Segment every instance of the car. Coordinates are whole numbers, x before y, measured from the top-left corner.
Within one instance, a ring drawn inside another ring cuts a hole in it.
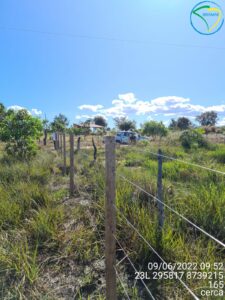
[[[138,134],[134,132],[130,131],[121,131],[117,133],[115,137],[115,141],[118,143],[123,144],[129,144],[133,139],[133,141],[137,141],[139,138]]]

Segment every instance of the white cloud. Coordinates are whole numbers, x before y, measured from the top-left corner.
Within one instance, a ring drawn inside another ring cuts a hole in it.
[[[18,111],[23,109],[28,110],[25,108],[17,105],[14,105],[10,106],[6,109],[11,109],[15,111]]]
[[[34,108],[33,108],[30,110],[27,109],[27,108],[17,105],[13,105],[11,106],[10,106],[6,109],[11,109],[15,111],[24,110],[26,110],[31,116],[31,114],[37,116],[38,116],[42,115],[42,111],[38,109]]]
[[[225,118],[223,118],[218,121],[218,126],[225,126]]]
[[[89,110],[93,112],[97,112],[99,110],[103,108],[103,106],[101,105],[82,105],[78,107],[80,108],[78,109],[83,110]]]
[[[225,104],[221,105],[205,106],[193,104],[189,98],[174,96],[159,97],[151,100],[141,100],[136,97],[134,93],[127,93],[125,94],[119,94],[117,99],[112,100],[112,104],[110,107],[106,108],[99,104],[95,105],[83,105],[79,107],[82,111],[83,109],[90,110],[97,113],[107,117],[115,117],[128,116],[131,114],[139,116],[140,115],[144,115],[149,116],[153,114],[161,115],[165,117],[176,116],[187,116],[193,119],[197,115],[204,112],[208,111],[213,110],[219,113],[225,113]]]
[[[31,108],[31,113],[34,115],[38,116],[42,115],[42,111],[35,108],[33,108],[32,110]]]

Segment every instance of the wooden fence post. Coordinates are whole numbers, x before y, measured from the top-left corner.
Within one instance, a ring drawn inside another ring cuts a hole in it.
[[[70,196],[72,197],[74,194],[75,189],[74,178],[74,136],[71,132],[70,134]]]
[[[60,149],[61,157],[63,157],[63,135],[61,132],[60,137]]]
[[[79,136],[77,140],[77,152],[80,151],[80,143],[81,137]]]
[[[115,193],[116,195],[115,188],[115,137],[107,136],[105,140],[105,144],[106,176],[106,191],[105,214],[105,255],[106,277],[106,300],[117,300],[116,289],[116,273],[115,269],[116,259],[116,242],[114,237],[116,230],[116,220],[115,197]]]
[[[63,175],[66,175],[66,136],[64,132],[63,135]]]
[[[158,170],[157,187],[157,198],[161,201],[163,202],[163,193],[162,176],[162,163],[163,159],[162,156],[162,152],[160,148],[158,151]],[[162,203],[158,202],[157,203],[159,215],[159,229],[162,230],[164,222],[164,207]]]
[[[94,150],[93,159],[94,157],[94,163],[96,161],[97,157],[97,149],[93,136],[92,138],[92,143]]]

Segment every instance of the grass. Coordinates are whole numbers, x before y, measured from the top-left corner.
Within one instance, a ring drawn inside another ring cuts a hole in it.
[[[57,293],[61,278],[57,284],[52,283],[45,287],[46,273],[50,276],[64,276],[73,279],[74,270],[69,273],[70,267],[76,269],[76,273],[81,275],[74,285],[77,289],[77,299],[104,299],[104,287],[98,290],[96,276],[104,277],[104,271],[98,271],[97,275],[93,263],[104,258],[104,212],[105,190],[104,149],[98,148],[98,161],[93,165],[92,150],[88,148],[80,151],[75,158],[77,196],[80,202],[68,198],[68,175],[62,176],[62,159],[48,147],[39,151],[37,156],[31,163],[25,163],[13,161],[2,155],[0,161],[0,299],[56,299],[61,296]],[[159,145],[165,155],[224,171],[224,145],[215,145],[209,149],[191,150],[186,152],[182,149],[178,140],[179,136],[174,133],[170,139],[157,142],[145,143],[130,147],[117,147],[116,195],[117,215],[117,237],[138,270],[146,270],[148,262],[157,261],[157,257],[142,240],[135,231],[130,228],[123,215],[131,222],[167,262],[217,262],[224,261],[225,254],[221,247],[165,208],[165,221],[161,237],[158,228],[158,214],[157,203],[152,198],[123,180],[117,175],[122,174],[151,194],[157,195],[157,157],[149,153],[158,151]],[[163,159],[163,195],[165,203],[220,240],[224,242],[225,230],[225,188],[223,176],[179,162]],[[176,280],[145,281],[157,299],[190,299],[185,290]],[[120,264],[119,272],[132,299],[148,299],[144,289],[140,282],[135,282],[133,270],[126,259]],[[201,286],[207,286],[209,282],[202,280],[187,280],[188,285],[199,295]],[[118,298],[123,299],[123,290],[118,281]],[[124,257],[118,249],[117,254],[118,261]],[[90,272],[84,273],[86,267],[90,267]],[[88,201],[88,204],[82,204],[82,200]]]
[[[153,199],[121,179],[117,175],[117,185],[116,202],[118,211],[123,212],[117,214],[117,236],[127,251],[138,269],[146,269],[147,263],[157,259],[155,255],[133,230],[129,227],[122,214],[127,218],[162,256],[168,262],[208,262],[213,263],[219,261],[224,261],[224,252],[220,246],[165,208],[165,221],[160,244],[158,232],[158,212],[156,203]],[[163,159],[163,168],[164,202],[212,235],[224,242],[225,230],[225,181],[222,175],[179,162]],[[157,152],[159,146],[153,142],[149,145],[130,147],[118,147],[117,152],[117,174],[121,173],[151,194],[156,195],[157,181],[157,157],[147,152]],[[185,152],[176,142],[169,144],[165,141],[160,144],[163,154],[223,171],[225,171],[223,160],[224,145],[215,145],[209,149],[203,149]],[[104,222],[104,172],[98,164],[98,175],[92,170],[86,173],[85,182],[88,183],[93,195],[99,202],[98,211],[101,217],[102,229]],[[160,299],[166,294],[172,299],[179,297],[183,299],[190,299],[186,291],[174,281],[164,281],[163,287],[151,281],[148,285]],[[207,281],[188,280],[188,285],[200,296],[200,287],[209,285]],[[130,279],[134,281],[134,271],[126,264]],[[144,291],[140,284],[139,294]]]

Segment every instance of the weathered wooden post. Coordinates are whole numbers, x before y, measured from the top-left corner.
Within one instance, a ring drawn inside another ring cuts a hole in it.
[[[66,175],[66,136],[64,132],[63,135],[63,175]]]
[[[164,207],[162,201],[163,203],[163,193],[162,176],[162,163],[163,159],[162,156],[162,152],[160,148],[158,151],[158,170],[157,187],[157,197],[161,202],[158,201],[157,203],[158,209],[159,215],[158,213],[159,219],[159,229],[162,230],[164,222]]]
[[[94,150],[93,159],[94,157],[94,163],[96,161],[97,157],[97,149],[93,136],[92,138],[92,143]]]
[[[79,136],[77,140],[77,152],[80,151],[80,143],[81,137]]]
[[[107,136],[105,140],[105,145],[106,177],[106,191],[105,214],[105,254],[106,276],[106,300],[117,300],[116,289],[116,273],[115,269],[116,259],[116,242],[114,237],[116,230],[116,218],[115,197],[116,193],[115,182],[115,138],[111,136]]]
[[[63,156],[63,135],[64,134],[60,133],[60,152],[62,158]]]
[[[74,136],[71,132],[70,134],[70,196],[72,197],[74,194],[75,189],[74,178]]]
[[[43,143],[45,147],[47,144],[47,130],[45,127],[44,132],[44,136]]]

